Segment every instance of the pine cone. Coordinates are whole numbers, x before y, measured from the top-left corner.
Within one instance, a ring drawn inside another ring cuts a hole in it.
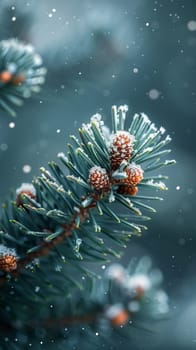
[[[127,281],[126,288],[128,294],[134,297],[134,299],[138,300],[142,298],[145,294],[151,287],[151,281],[148,276],[147,276],[143,274],[137,274],[137,275],[130,277],[131,278]]]
[[[98,166],[95,166],[91,168],[89,172],[89,176],[88,181],[89,183],[95,190],[100,191],[108,191],[110,187],[110,182],[106,169],[102,168]]]
[[[129,319],[129,314],[127,310],[123,308],[125,307],[124,306],[120,304],[115,304],[110,306],[109,306],[105,313],[106,318],[108,318],[110,322],[113,326],[119,326],[123,325],[127,323]]]
[[[132,163],[128,165],[124,171],[126,172],[127,176],[127,177],[124,181],[123,179],[123,183],[127,183],[127,184],[135,186],[136,185],[141,182],[141,181],[143,178],[143,172],[142,168],[138,165],[134,164],[136,163]]]
[[[0,270],[4,271],[5,272],[10,272],[16,269],[17,267],[17,260],[15,255],[7,254],[5,255],[1,255],[0,258]]]
[[[5,84],[9,83],[11,81],[12,77],[12,76],[11,72],[7,71],[2,71],[0,74],[0,81],[4,83]]]
[[[17,206],[23,205],[22,204],[21,196],[24,194],[28,196],[33,199],[37,198],[36,197],[36,191],[34,187],[31,183],[23,183],[16,191],[16,200]]]
[[[112,138],[110,146],[110,159],[112,171],[118,169],[123,160],[129,161],[128,160],[130,159],[133,152],[133,148],[134,136],[132,136],[129,132],[125,131],[118,131],[116,134],[112,135]]]
[[[132,195],[132,196],[136,195],[138,191],[138,187],[131,185],[120,185],[117,191],[119,194],[128,195]]]

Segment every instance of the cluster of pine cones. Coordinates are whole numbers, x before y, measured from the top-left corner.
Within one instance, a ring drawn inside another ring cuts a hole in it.
[[[128,163],[123,170],[125,178],[117,180],[112,178],[112,174],[119,169],[123,161],[129,162],[133,154],[134,138],[129,132],[125,131],[119,131],[112,136],[110,146],[110,163],[111,173],[107,173],[106,169],[99,166],[95,166],[90,169],[89,174],[88,182],[96,191],[101,192],[108,192],[113,184],[118,186],[117,192],[121,194],[130,195],[136,195],[138,191],[137,184],[140,183],[143,178],[143,172],[142,168],[134,163]]]

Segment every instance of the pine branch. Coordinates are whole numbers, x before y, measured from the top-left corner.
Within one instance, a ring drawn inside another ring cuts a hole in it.
[[[5,204],[1,222],[1,241],[15,246],[20,255],[16,257],[13,265],[7,272],[16,276],[19,271],[33,260],[49,254],[53,248],[61,243],[65,243],[70,255],[70,249],[76,259],[96,260],[102,259],[108,254],[117,255],[115,251],[103,244],[99,247],[95,248],[94,235],[99,232],[111,238],[111,226],[112,222],[119,224],[119,229],[112,238],[123,245],[125,240],[134,234],[139,235],[142,229],[147,229],[143,224],[133,222],[145,218],[140,209],[155,212],[154,208],[143,202],[147,200],[160,200],[160,197],[144,196],[137,196],[138,188],[143,187],[164,190],[167,186],[161,181],[155,182],[154,179],[164,178],[161,175],[145,179],[145,171],[159,162],[160,157],[168,153],[168,150],[158,151],[170,141],[170,137],[163,138],[164,128],[157,129],[144,114],[134,116],[133,121],[128,131],[118,129],[124,127],[126,107],[119,107],[118,111],[113,106],[113,121],[114,129],[109,138],[105,138],[106,130],[100,116],[96,115],[92,117],[90,124],[85,125],[79,130],[82,142],[72,136],[75,147],[70,145],[67,158],[61,152],[58,156],[71,173],[67,176],[55,162],[48,163],[53,174],[41,167],[41,177],[34,178],[33,185],[24,184],[17,191],[16,203],[12,201]],[[125,215],[120,212],[119,208],[115,209],[114,202],[118,203],[119,207],[126,207],[130,212]],[[175,161],[164,161],[165,166]],[[23,233],[23,239],[18,239]],[[141,162],[145,164],[141,169]],[[137,164],[133,161],[137,158]],[[105,216],[109,219],[107,223]],[[95,251],[90,250],[91,246]]]
[[[42,67],[42,61],[41,57],[37,54],[32,46],[28,44],[24,44],[16,39],[11,39],[7,40],[0,41],[0,108],[5,111],[9,113],[11,116],[15,116],[16,114],[14,110],[10,105],[21,106],[23,103],[23,99],[30,97],[32,93],[39,92],[40,90],[40,86],[44,83],[45,79],[46,69]]]
[[[96,206],[95,202],[94,201],[94,205],[90,205],[86,208],[81,208],[80,211],[79,215],[77,214],[73,215],[73,218],[72,218],[70,223],[64,226],[61,227],[63,227],[63,231],[56,237],[51,240],[52,241],[42,243],[36,250],[31,252],[27,253],[25,257],[20,259],[18,262],[17,267],[14,271],[10,271],[10,273],[14,274],[14,276],[18,275],[18,272],[28,264],[35,259],[46,255],[49,254],[50,250],[54,249],[55,246],[63,242],[67,237],[72,236],[72,231],[77,227],[76,225],[76,221],[79,216],[80,220],[80,223],[84,222],[88,216],[88,212],[92,207]]]
[[[111,132],[104,124],[100,115],[94,115],[88,124],[84,124],[79,131],[80,139],[72,135],[67,154],[59,153],[58,157],[65,169],[53,161],[49,163],[49,171],[42,167],[40,176],[36,177],[31,184],[23,183],[3,206],[0,224],[0,261],[1,309],[0,324],[4,322],[27,334],[30,340],[34,326],[46,329],[51,326],[55,335],[63,330],[61,326],[57,332],[52,325],[54,321],[59,324],[89,321],[93,329],[102,318],[114,326],[127,323],[132,315],[143,318],[149,305],[151,315],[158,310],[153,305],[156,288],[150,276],[141,280],[143,291],[140,287],[135,295],[135,275],[141,270],[144,275],[151,265],[147,260],[130,271],[134,278],[129,285],[130,277],[121,267],[121,278],[114,288],[109,277],[107,283],[101,287],[104,291],[103,295],[96,287],[102,297],[101,301],[97,295],[92,294],[89,287],[80,281],[83,276],[91,287],[94,283],[93,272],[88,270],[85,263],[91,262],[98,263],[109,262],[109,256],[120,257],[119,246],[124,248],[132,235],[140,236],[142,231],[147,228],[143,223],[149,219],[148,213],[154,213],[155,209],[150,203],[163,198],[157,196],[157,191],[166,190],[165,175],[157,174],[158,169],[176,162],[161,159],[171,151],[167,149],[162,150],[171,140],[169,136],[164,137],[165,129],[157,129],[144,114],[135,115],[129,127],[125,127],[127,106],[112,107],[112,112],[113,128]],[[137,298],[149,291],[149,300],[144,309],[139,306]],[[71,292],[74,286],[80,291],[85,290],[83,297],[75,298]],[[111,321],[118,312],[120,312],[120,321]],[[37,316],[37,309],[42,314],[42,320]],[[159,279],[156,274],[156,284]],[[113,241],[114,248],[110,248]],[[4,340],[0,337],[0,344]],[[149,196],[146,190],[151,191]],[[156,190],[156,195],[151,194]],[[152,176],[148,175],[152,170]]]
[[[162,275],[159,270],[152,268],[151,260],[146,256],[141,259],[132,259],[127,269],[118,264],[111,265],[107,270],[101,283],[96,280],[93,281],[93,286],[90,290],[86,281],[84,289],[80,295],[81,296],[66,300],[62,310],[66,309],[66,316],[57,318],[56,316],[34,321],[30,321],[23,325],[23,330],[30,338],[35,336],[36,330],[44,329],[48,332],[53,332],[53,336],[57,336],[62,328],[69,327],[71,331],[77,338],[79,344],[81,340],[80,332],[80,328],[87,325],[93,336],[95,330],[100,336],[100,342],[108,336],[108,332],[118,331],[123,336],[127,336],[133,332],[132,327],[141,328],[141,321],[143,322],[161,319],[168,313],[168,299],[166,294],[160,287],[162,280]],[[21,332],[21,325],[12,323],[7,325],[5,329],[19,329]],[[89,333],[87,333],[85,340],[89,339]],[[111,335],[111,343],[112,341],[112,333]]]

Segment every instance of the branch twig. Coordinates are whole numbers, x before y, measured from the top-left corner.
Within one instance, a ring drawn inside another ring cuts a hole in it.
[[[88,206],[86,208],[80,207],[79,211],[73,215],[71,219],[69,224],[63,226],[64,230],[61,234],[49,242],[45,242],[41,244],[39,248],[36,251],[28,253],[22,258],[18,260],[17,267],[18,268],[11,272],[10,273],[13,277],[17,277],[22,269],[28,264],[37,258],[48,255],[51,250],[57,245],[61,243],[65,238],[70,236],[72,235],[72,231],[76,228],[76,219],[78,215],[80,218],[80,222],[83,223],[88,218],[90,210],[97,206],[96,205],[96,204],[99,199],[100,201],[101,196],[99,193],[98,194],[94,194],[92,195],[93,199],[93,202]],[[0,279],[0,286],[4,284],[7,280],[4,274]]]

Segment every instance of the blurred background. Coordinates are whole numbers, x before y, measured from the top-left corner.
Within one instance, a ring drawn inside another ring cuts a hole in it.
[[[4,201],[11,188],[15,188],[39,174],[39,167],[56,158],[57,153],[65,150],[69,134],[75,134],[81,123],[87,122],[91,115],[98,112],[102,114],[106,124],[111,125],[110,110],[112,104],[128,104],[130,117],[136,112],[145,112],[156,125],[165,127],[172,138],[172,158],[177,159],[177,165],[163,171],[169,175],[168,185],[169,191],[163,194],[165,202],[156,203],[157,211],[148,225],[150,229],[140,238],[131,240],[122,260],[124,266],[132,256],[146,254],[151,256],[154,262],[164,273],[164,287],[170,296],[171,312],[167,320],[161,321],[155,334],[140,330],[136,335],[134,329],[132,340],[116,338],[116,350],[121,346],[129,350],[133,345],[135,350],[152,349],[160,350],[166,348],[182,350],[196,349],[196,224],[194,216],[196,203],[196,186],[195,182],[196,164],[195,160],[196,140],[196,4],[196,0],[82,0],[44,0],[40,1],[26,0],[0,0],[0,21],[1,25],[0,40],[14,37],[33,44],[42,57],[48,72],[46,82],[41,92],[25,103],[17,112],[17,118],[14,119],[0,111],[0,201]],[[148,328],[154,327],[149,324]]]

